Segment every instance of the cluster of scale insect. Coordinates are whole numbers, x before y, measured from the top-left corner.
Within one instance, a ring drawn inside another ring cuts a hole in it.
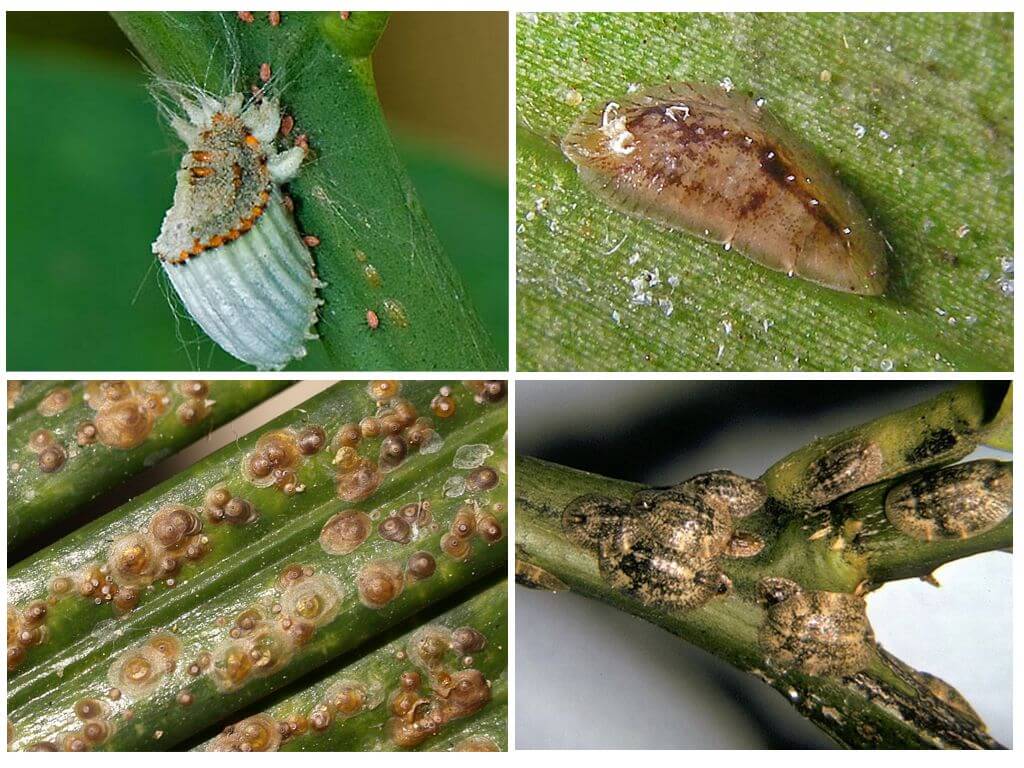
[[[114,538],[102,560],[87,562],[74,572],[51,578],[46,599],[33,601],[22,611],[10,605],[8,615],[8,669],[13,670],[22,663],[30,647],[44,641],[47,634],[46,622],[51,608],[64,599],[81,599],[98,606],[111,605],[118,616],[130,612],[137,606],[143,594],[159,581],[173,588],[180,569],[187,563],[200,561],[210,551],[211,541],[203,531],[203,523],[198,510],[182,505],[171,504],[158,509],[144,526]]]
[[[763,506],[768,496],[763,484],[726,471],[716,471],[697,476],[670,489],[637,492],[629,503],[600,496],[583,496],[572,501],[563,512],[563,528],[571,539],[581,544],[598,549],[601,573],[611,586],[631,595],[645,604],[692,610],[729,591],[732,584],[721,568],[723,558],[757,556],[765,544],[758,536],[734,530],[734,520],[753,514]]]
[[[253,605],[231,619],[224,641],[198,653],[185,667],[188,678],[210,677],[220,691],[235,691],[250,680],[280,671],[318,630],[336,616],[345,593],[337,579],[310,566],[294,565],[282,571],[273,600]],[[143,588],[164,577],[171,583],[182,556],[193,559],[207,552],[210,542],[203,532],[203,516],[210,523],[247,524],[259,518],[254,505],[223,483],[208,489],[198,510],[180,504],[161,508],[144,528],[115,539],[104,562],[86,566],[81,573],[53,579],[50,603],[77,592],[97,603],[112,602],[120,610],[132,610]],[[274,486],[287,493],[302,462],[329,445],[324,429],[313,424],[302,428],[275,430],[260,437],[243,461],[243,480],[257,486]],[[112,698],[143,695],[155,689],[174,669],[181,645],[164,632],[167,641],[158,647],[149,642],[124,652],[114,661],[109,673]],[[406,585],[433,576],[437,566],[434,555],[424,549],[411,553],[403,564],[386,558],[363,563],[353,582],[362,604],[378,609],[398,598]],[[419,420],[412,405],[399,397],[399,382],[373,381],[367,391],[378,406],[376,413],[354,426],[406,436]],[[421,498],[399,505],[376,526],[380,539],[405,545],[435,530],[430,500]],[[325,523],[319,540],[327,554],[349,554],[368,538],[375,526],[369,515],[357,510],[344,510]],[[448,533],[462,542],[473,534],[493,543],[504,535],[495,513],[503,512],[502,504],[484,508],[467,503],[456,514]],[[497,471],[482,464],[494,451],[487,445],[473,445],[458,453],[456,463],[472,466],[468,485],[483,494],[498,484]],[[472,399],[480,405],[501,402],[505,395],[505,382],[465,382]],[[12,624],[39,619],[39,638],[45,637],[45,603],[41,612],[34,603],[29,612],[9,612],[9,638],[29,635],[11,631]],[[431,407],[438,419],[454,415],[458,401],[450,387],[441,387]],[[193,696],[186,687],[178,697],[179,704],[190,705]],[[353,425],[345,424],[334,439],[342,443]],[[181,394],[201,394],[197,386],[188,386]]]
[[[39,471],[45,474],[55,473],[63,469],[71,458],[80,455],[90,446],[99,445],[109,449],[125,451],[139,447],[149,438],[158,422],[178,399],[175,417],[182,425],[189,426],[202,422],[210,413],[214,403],[207,398],[209,383],[201,381],[179,381],[172,387],[165,381],[94,381],[85,384],[82,400],[96,414],[77,423],[72,435],[64,425],[54,428],[40,427],[29,436],[27,450],[36,456],[35,462]],[[37,413],[45,420],[56,418],[76,405],[76,393],[71,387],[59,386],[47,392],[36,406]],[[17,474],[24,466],[15,461],[9,469]]]
[[[442,732],[449,723],[475,714],[491,700],[490,683],[474,666],[474,655],[484,650],[488,641],[483,634],[468,625],[452,630],[442,625],[426,625],[411,635],[404,647],[394,653],[395,660],[411,662],[412,667],[399,672],[394,680],[362,675],[357,671],[330,682],[309,709],[276,717],[269,713],[256,714],[226,728],[206,747],[210,751],[275,751],[297,737],[326,733],[333,728],[342,728],[347,720],[386,705],[385,737],[397,748],[413,748]],[[492,751],[493,739],[465,739],[465,750]]]

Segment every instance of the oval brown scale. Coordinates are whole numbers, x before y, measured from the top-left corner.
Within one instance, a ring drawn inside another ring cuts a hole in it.
[[[562,150],[577,167],[583,184],[617,210],[726,245],[762,265],[840,291],[866,295],[884,294],[889,274],[883,242],[861,206],[813,151],[749,97],[704,84],[672,83],[603,102],[579,118],[562,142]]]

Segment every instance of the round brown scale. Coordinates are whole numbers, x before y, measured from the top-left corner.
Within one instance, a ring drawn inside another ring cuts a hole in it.
[[[179,422],[186,426],[191,426],[199,423],[206,419],[211,410],[209,402],[201,399],[194,399],[186,401],[180,405],[176,411],[176,416]]]
[[[98,438],[98,433],[95,424],[90,421],[86,421],[79,424],[76,428],[76,442],[82,447],[94,444]]]
[[[421,551],[413,554],[410,558],[407,565],[407,575],[414,580],[420,580],[428,578],[434,574],[436,570],[436,563],[435,559],[430,553]]]
[[[412,534],[412,530],[410,524],[400,517],[392,515],[386,518],[378,527],[378,531],[381,537],[387,540],[399,543],[406,543],[411,540]]]
[[[381,480],[381,474],[376,464],[368,459],[362,459],[355,469],[337,474],[337,494],[340,499],[349,502],[360,502],[370,497],[379,487]]]
[[[395,563],[384,561],[375,561],[365,564],[357,576],[356,582],[361,602],[369,608],[378,609],[383,607],[397,598],[404,589],[404,576],[402,568]]]
[[[103,703],[96,699],[87,698],[77,701],[74,705],[74,710],[77,717],[82,720],[92,720],[99,719],[104,717],[105,709]]]
[[[407,645],[409,658],[412,663],[432,676],[441,668],[445,656],[451,648],[452,642],[452,634],[447,628],[441,625],[427,625],[415,631]]]
[[[72,402],[72,391],[66,387],[58,387],[49,391],[41,400],[37,406],[37,412],[44,417],[50,417],[58,415],[69,408]]]
[[[176,549],[182,545],[187,538],[202,530],[202,523],[196,514],[189,508],[179,505],[174,505],[163,508],[154,514],[149,527],[150,533],[157,542],[166,549]]]
[[[439,395],[433,398],[430,404],[431,410],[436,417],[442,419],[446,419],[455,415],[457,408],[457,404],[454,398],[448,395]]]
[[[223,518],[225,522],[236,525],[241,525],[253,522],[257,517],[257,512],[250,502],[237,497],[231,499],[223,508],[224,513]]]
[[[482,466],[472,470],[467,476],[466,481],[467,491],[471,493],[489,490],[498,485],[500,477],[496,470],[490,467]]]
[[[264,714],[257,714],[243,720],[234,725],[227,728],[211,742],[207,750],[217,752],[270,752],[277,751],[281,743],[281,730],[277,721],[268,715]]]
[[[341,585],[332,577],[325,574],[317,574],[294,582],[286,588],[281,598],[282,614],[295,620],[317,627],[327,624],[336,616],[342,596]]]
[[[435,433],[432,421],[428,418],[422,417],[416,419],[405,431],[404,435],[407,442],[411,448],[418,449],[426,444]]]
[[[97,745],[103,743],[109,738],[110,732],[110,726],[106,721],[100,720],[94,720],[84,724],[81,730],[82,737],[91,745]]]
[[[415,406],[409,401],[405,399],[396,399],[392,404],[395,416],[402,421],[403,426],[407,427],[413,424],[416,420],[418,416],[418,412]]]
[[[209,393],[209,382],[198,380],[177,381],[176,387],[180,394],[188,398],[205,398]]]
[[[169,671],[167,659],[157,650],[146,645],[124,651],[112,664],[108,673],[108,682],[130,698],[144,697],[158,686],[165,674]]]
[[[874,637],[866,612],[866,603],[861,595],[821,591],[804,591],[796,582],[771,576],[761,580],[758,585],[759,600],[766,606],[766,617],[759,631],[759,643],[771,660],[783,668],[794,668],[806,674],[842,677],[861,671],[869,665],[874,645]]]
[[[491,691],[483,674],[478,669],[466,669],[452,673],[451,689],[447,698],[444,702],[444,710],[447,720],[454,719],[468,716],[478,711],[491,700]]]
[[[39,453],[56,444],[54,435],[50,430],[44,429],[39,429],[32,432],[29,437],[28,444],[29,450],[35,453]]]
[[[28,747],[25,751],[36,752],[56,752],[60,751],[56,744],[49,742],[36,742]]]
[[[141,534],[133,533],[116,540],[112,546],[108,558],[108,566],[110,571],[119,583],[139,584],[150,582],[157,572],[158,562],[149,540]]]
[[[382,471],[389,471],[395,469],[403,462],[407,455],[408,451],[408,446],[406,442],[400,435],[393,434],[385,437],[380,446],[379,455],[379,464]]]
[[[92,380],[87,383],[83,397],[90,408],[97,411],[129,397],[132,392],[131,384],[126,381],[100,381]]]
[[[452,632],[451,646],[461,655],[476,653],[482,650],[486,645],[486,639],[484,635],[471,627],[466,626],[458,628]]]
[[[371,438],[379,436],[381,432],[381,426],[379,421],[373,417],[365,417],[359,423],[356,430],[357,434],[356,443],[360,437]],[[353,441],[352,445],[356,445]],[[342,442],[343,446],[346,443]]]
[[[122,450],[127,450],[141,445],[149,435],[153,426],[152,414],[140,406],[136,399],[128,398],[110,404],[99,411],[95,419],[98,440],[106,446]]]
[[[469,540],[452,533],[447,533],[441,538],[440,547],[443,553],[456,559],[463,559],[469,555],[471,550],[471,546]]]
[[[339,447],[353,447],[357,446],[363,436],[363,432],[358,424],[348,423],[340,426],[336,439]]]
[[[504,533],[503,529],[497,518],[489,514],[484,514],[478,519],[477,528],[478,535],[488,543],[492,544],[502,540]]]
[[[67,456],[63,448],[58,445],[51,445],[40,452],[38,456],[38,465],[40,470],[45,473],[52,473],[61,469],[66,462]]]
[[[323,427],[312,425],[304,428],[300,431],[297,441],[299,451],[306,456],[314,455],[325,447],[326,443],[326,435]]]
[[[384,402],[398,396],[401,391],[401,382],[396,380],[374,380],[369,382],[367,389],[369,396],[377,402]]]
[[[404,520],[412,526],[422,527],[430,524],[432,517],[430,500],[422,500],[422,501],[406,504],[399,508],[398,515]]]
[[[159,418],[166,410],[169,400],[166,395],[154,394],[145,394],[141,400],[141,406],[152,414],[154,418]]]
[[[319,538],[320,544],[324,551],[333,555],[344,555],[352,552],[367,539],[372,529],[372,522],[367,514],[357,510],[346,510],[330,518],[322,528]]]
[[[473,508],[468,506],[460,509],[456,514],[450,528],[450,532],[460,538],[468,538],[475,532],[477,524],[476,514]]]

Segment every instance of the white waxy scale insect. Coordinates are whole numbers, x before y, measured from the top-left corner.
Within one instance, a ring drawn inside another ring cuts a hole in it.
[[[305,341],[317,337],[310,330],[316,322],[317,289],[323,286],[316,276],[313,258],[283,201],[281,186],[296,178],[307,151],[300,145],[280,152],[274,143],[282,121],[278,100],[246,101],[241,93],[232,94],[222,101],[199,91],[193,99],[180,95],[178,100],[189,119],[173,116],[170,124],[188,147],[181,162],[172,208],[167,213],[153,250],[190,315],[217,344],[239,360],[262,369],[280,369],[292,359],[305,356]]]

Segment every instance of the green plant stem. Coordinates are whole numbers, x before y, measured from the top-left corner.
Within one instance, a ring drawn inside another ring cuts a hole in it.
[[[158,630],[174,632],[181,644],[180,661],[154,690],[107,701],[114,732],[97,749],[116,750],[168,749],[319,666],[350,651],[421,610],[500,569],[506,561],[504,542],[488,543],[476,535],[464,560],[441,553],[440,544],[456,513],[468,502],[493,511],[501,526],[505,528],[507,488],[503,471],[497,485],[483,492],[456,494],[445,483],[461,470],[451,468],[454,454],[464,444],[487,444],[494,453],[487,463],[500,469],[504,461],[505,405],[477,405],[468,391],[455,384],[459,411],[441,428],[445,441],[437,453],[410,455],[369,499],[357,505],[334,499],[333,450],[312,456],[298,474],[307,489],[293,498],[271,488],[282,500],[274,506],[270,497],[255,502],[262,514],[248,532],[243,524],[215,541],[210,559],[200,560],[193,572],[183,572],[173,589],[160,583],[139,607],[116,622],[98,623],[98,617],[112,618],[109,605],[96,606],[73,595],[57,603],[47,620],[71,625],[44,663],[9,681],[8,711],[15,735],[11,748],[21,749],[40,741],[57,740],[78,726],[73,705],[84,698],[102,698],[108,690],[111,661]],[[278,648],[272,673],[246,676],[238,687],[223,687],[208,673],[191,677],[186,668],[204,652],[215,653],[228,642],[230,627],[240,614],[254,608],[269,617],[282,599],[281,575],[291,564],[299,564],[339,584],[338,613],[305,643]],[[170,489],[155,489],[142,503],[116,512],[46,550],[8,577],[9,599],[31,597],[70,557],[80,562],[105,551],[112,531],[135,530],[162,501],[202,499],[208,488],[226,481],[236,496],[244,492],[238,476],[242,454],[255,442],[252,436],[185,473]],[[380,609],[370,609],[360,599],[356,578],[368,563],[385,561],[402,567],[418,550],[432,553],[438,568],[431,577],[405,584],[404,591]],[[377,408],[355,382],[338,385],[298,410],[304,422],[326,424],[330,436],[338,424],[358,419]],[[365,511],[375,523],[369,539],[348,555],[327,554],[318,538],[327,519],[351,507]],[[376,534],[376,524],[403,504],[429,500],[434,523],[408,543],[392,542]],[[437,382],[409,383],[402,395],[419,406]],[[275,426],[289,425],[296,413],[283,417]],[[177,697],[186,692],[192,704],[183,706]],[[38,647],[43,650],[57,638],[52,637]]]
[[[529,458],[520,458],[516,465],[516,558],[551,574],[575,591],[647,620],[753,674],[782,693],[799,711],[843,746],[900,748],[971,747],[995,748],[999,746],[977,723],[928,692],[921,677],[879,649],[867,670],[847,678],[814,677],[768,664],[756,638],[764,614],[753,593],[757,578],[770,575],[790,578],[811,588],[852,591],[865,575],[862,566],[832,550],[828,543],[808,541],[807,532],[795,521],[782,528],[757,559],[729,562],[724,568],[736,586],[731,594],[692,611],[672,611],[649,606],[609,587],[599,573],[597,553],[568,540],[561,530],[561,511],[575,497],[588,492],[627,500],[640,486],[584,473]],[[1008,528],[1000,533],[1004,541],[1011,534]],[[929,573],[931,562],[922,569]]]
[[[76,382],[69,385],[46,382],[45,394],[65,385],[71,392],[71,405],[55,416],[44,416],[35,409],[26,410],[8,421],[8,519],[8,552],[22,549],[31,539],[70,521],[85,503],[122,481],[168,456],[248,410],[290,384],[286,381],[238,381],[204,382],[209,388],[204,400],[212,403],[207,417],[193,424],[181,419],[176,410],[187,399],[176,390],[174,382],[163,382],[169,399],[165,412],[155,420],[152,431],[138,447],[123,450],[109,447],[99,442],[83,446],[76,444],[76,428],[80,423],[94,421],[96,414],[83,399],[87,382]],[[67,460],[57,472],[40,471],[36,454],[29,447],[30,436],[40,428],[50,431],[68,454]]]
[[[321,240],[315,252],[318,275],[326,283],[317,331],[322,341],[309,344],[309,354],[297,367],[343,370],[497,370],[500,358],[467,299],[466,293],[423,212],[410,181],[398,159],[375,92],[369,55],[385,26],[386,14],[354,12],[344,21],[335,13],[284,13],[279,27],[272,27],[261,18],[247,25],[233,13],[117,13],[114,17],[155,75],[174,81],[197,84],[219,95],[260,85],[260,66],[268,63],[274,78],[268,88],[281,96],[283,108],[297,121],[293,134],[307,134],[312,153],[291,189],[300,228]],[[375,331],[367,327],[367,310],[375,311],[381,324]]]

